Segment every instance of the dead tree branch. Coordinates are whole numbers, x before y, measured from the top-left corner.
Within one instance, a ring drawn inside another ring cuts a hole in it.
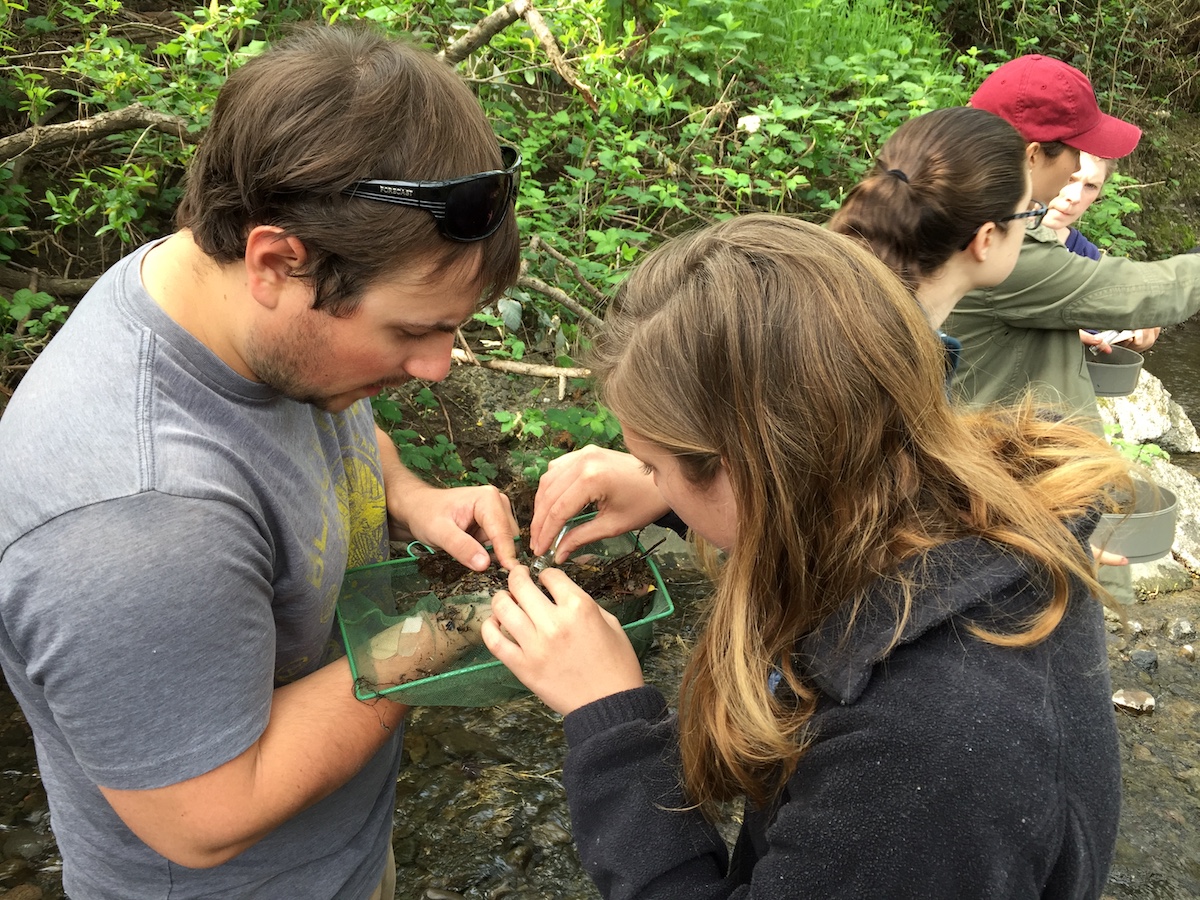
[[[39,289],[62,299],[77,299],[83,296],[96,281],[96,277],[71,279],[39,275]],[[31,275],[37,270],[20,271],[13,268],[0,267],[0,289],[15,290],[29,287]]]
[[[589,88],[581,82],[563,55],[554,36],[538,10],[527,0],[512,0],[482,19],[465,34],[445,48],[439,55],[449,63],[456,64],[489,42],[491,38],[505,29],[519,18],[523,18],[533,32],[555,71],[580,94],[593,111],[598,110],[598,105]]]
[[[525,20],[538,39],[553,67],[564,80],[578,91],[593,112],[598,111],[598,105],[589,88],[580,81],[562,54],[557,42],[541,15],[533,6],[529,5],[524,13]]]
[[[563,367],[512,360],[486,359],[477,359],[472,363],[465,352],[459,348],[452,348],[452,358],[461,364],[472,364],[480,367],[508,373],[550,378],[590,378],[590,370],[582,367]]]
[[[576,263],[543,241],[540,236],[535,234],[531,239],[529,245],[531,252],[543,251],[561,264],[570,269],[583,288],[600,304],[604,304],[606,299],[602,292],[587,280]]]
[[[35,148],[42,152],[72,146],[81,141],[91,141],[131,129],[151,129],[176,137],[184,143],[195,143],[200,135],[188,131],[188,122],[179,117],[162,113],[140,104],[133,104],[127,107],[73,122],[46,126],[36,125],[10,136],[0,139],[0,164],[6,163]]]
[[[593,313],[561,289],[548,284],[540,279],[523,273],[518,279],[516,286],[541,293],[562,305],[590,324],[596,327],[603,327],[603,321]]]
[[[461,37],[454,41],[438,54],[451,65],[455,65],[489,42],[491,38],[502,31],[518,19],[522,17],[529,5],[528,0],[512,0],[480,20]]]

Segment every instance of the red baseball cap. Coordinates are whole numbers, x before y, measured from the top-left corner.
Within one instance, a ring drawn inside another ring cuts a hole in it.
[[[1125,156],[1132,152],[1140,140],[1142,131],[1135,125],[1104,113],[1099,108],[1092,85],[1083,73],[1063,62],[1041,55],[1026,55],[1003,64],[986,78],[969,101],[970,105],[996,114],[1013,125],[1027,142],[1060,142],[1098,157],[1113,159]]]

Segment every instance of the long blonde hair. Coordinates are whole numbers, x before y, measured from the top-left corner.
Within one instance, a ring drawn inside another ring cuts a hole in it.
[[[1122,483],[1127,466],[1102,440],[1072,425],[1039,417],[1030,404],[1006,411],[955,412],[945,396],[943,348],[911,295],[880,261],[855,241],[783,216],[750,215],[711,226],[668,243],[649,255],[622,285],[591,360],[604,398],[625,427],[675,455],[688,479],[702,487],[725,465],[739,510],[735,543],[719,572],[707,622],[684,674],[679,707],[684,785],[701,808],[742,794],[761,804],[774,795],[800,759],[818,694],[791,662],[795,643],[836,612],[856,609],[879,578],[898,582],[897,636],[908,613],[913,586],[899,565],[942,543],[978,534],[1034,561],[1054,588],[1043,609],[1014,633],[974,629],[983,640],[1012,647],[1033,644],[1050,634],[1063,616],[1073,580],[1099,595],[1092,559],[1064,524],[1093,510],[1112,484]],[[765,688],[775,669],[790,689],[782,700]]]

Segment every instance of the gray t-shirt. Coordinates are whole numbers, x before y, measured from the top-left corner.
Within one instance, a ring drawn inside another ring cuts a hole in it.
[[[64,858],[64,886],[74,900],[366,898],[377,883],[391,827],[401,737],[397,734],[349,783],[223,866],[198,871],[173,864],[147,847],[124,826],[95,786],[132,790],[166,786],[207,772],[244,752],[265,730],[274,688],[316,670],[335,651],[334,604],[345,568],[387,558],[386,513],[372,414],[366,401],[332,415],[240,377],[165,314],[145,291],[138,275],[144,247],[105,273],[29,371],[0,421],[0,665],[33,730],[54,831]]]

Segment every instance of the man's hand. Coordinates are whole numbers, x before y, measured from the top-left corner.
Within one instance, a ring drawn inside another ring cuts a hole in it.
[[[552,461],[539,483],[531,528],[531,551],[535,554],[545,553],[565,523],[592,502],[599,508],[596,518],[570,529],[559,545],[556,562],[565,560],[572,551],[588,543],[635,530],[653,522],[669,511],[652,478],[637,459],[627,453],[588,446]]]
[[[1138,352],[1143,352],[1149,349],[1153,346],[1162,330],[1160,326],[1152,328],[1137,329],[1133,331],[1133,337],[1122,344]]]
[[[437,612],[413,615],[373,636],[357,653],[360,673],[376,688],[395,685],[444,671],[467,650],[482,643],[481,633],[483,622],[491,616],[491,605],[486,603],[458,604],[449,603]]]
[[[517,563],[514,539],[519,530],[506,495],[491,486],[468,487],[444,489],[430,486],[412,476],[417,483],[406,485],[399,493],[389,490],[387,499],[389,526],[394,540],[414,538],[429,546],[442,549],[464,565],[476,571],[484,571],[491,563],[491,559],[482,542],[489,541],[500,565],[511,570]]]
[[[415,538],[429,546],[441,549],[472,570],[484,571],[492,561],[482,542],[490,541],[497,560],[505,569],[511,569],[517,562],[514,538],[519,531],[508,498],[494,487],[487,486],[444,489],[431,486],[412,473],[401,463],[398,450],[388,434],[377,426],[376,432],[384,483],[390,535],[393,540],[406,542]]]

